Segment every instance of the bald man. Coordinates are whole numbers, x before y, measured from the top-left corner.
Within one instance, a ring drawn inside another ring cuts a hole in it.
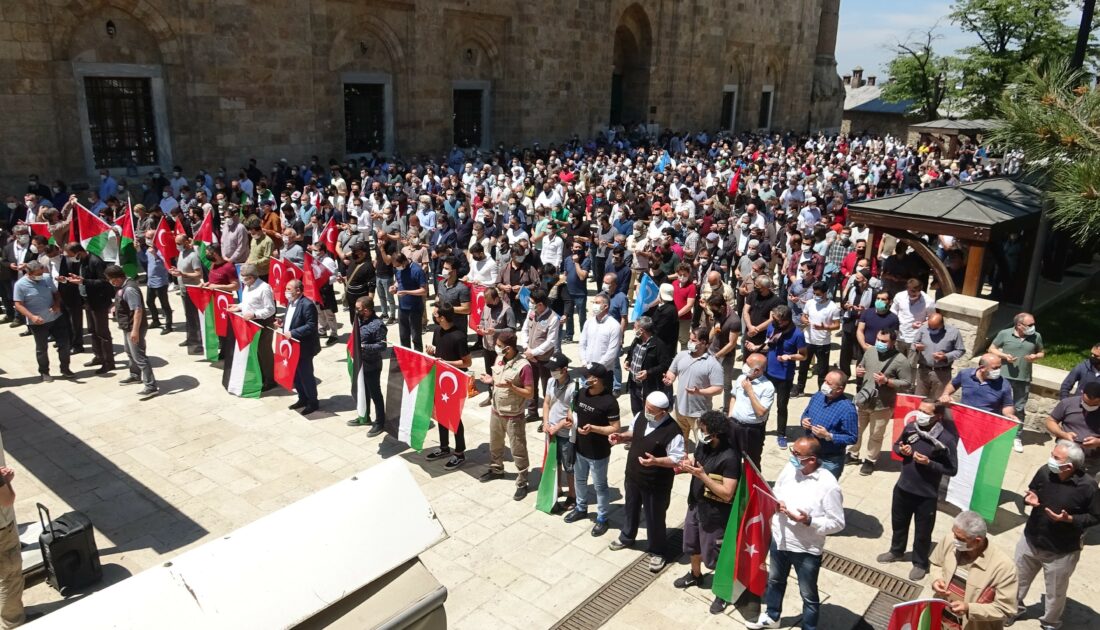
[[[742,454],[760,468],[766,425],[775,396],[775,385],[766,377],[767,357],[759,353],[751,353],[742,365],[742,373],[733,384],[731,397],[726,401],[729,416],[732,422],[732,433],[736,437],[735,444]]]
[[[961,403],[970,406],[1015,419],[1015,413],[1011,386],[1001,374],[1002,366],[1001,358],[988,352],[979,359],[979,367],[961,370],[944,389],[939,401],[945,403],[951,402],[952,396],[957,390],[961,390]]]
[[[945,323],[943,315],[939,313],[934,313],[928,316],[926,325],[919,330],[914,338],[913,349],[917,361],[916,395],[934,399],[938,399],[951,379],[953,363],[961,358],[965,352],[965,346],[958,329]]]

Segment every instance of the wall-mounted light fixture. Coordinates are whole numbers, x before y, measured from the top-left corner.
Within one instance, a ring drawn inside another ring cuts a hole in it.
[[[107,34],[109,38],[114,38],[117,32],[116,26],[113,21],[109,20],[105,24]]]

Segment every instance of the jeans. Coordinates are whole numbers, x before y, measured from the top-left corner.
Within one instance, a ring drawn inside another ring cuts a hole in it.
[[[379,305],[379,316],[385,318],[392,317],[396,312],[396,308],[394,295],[390,293],[389,288],[394,284],[394,278],[390,278],[376,277],[376,288],[375,295],[380,296]]]
[[[610,498],[607,476],[609,457],[600,459],[590,459],[577,452],[574,473],[574,485],[576,497],[576,510],[583,513],[587,511],[587,486],[589,471],[592,472],[597,501],[597,521],[606,523]]]
[[[823,455],[820,457],[821,467],[831,473],[838,482],[845,467],[845,454],[842,452],[835,455]]]
[[[578,331],[582,329],[586,321],[586,304],[587,296],[568,295],[564,302],[565,338],[573,339],[575,330],[573,320],[573,314],[576,313],[579,323],[576,329]]]
[[[1030,392],[1030,382],[1007,379],[1012,389],[1013,400],[1013,404],[1016,415],[1021,424],[1017,425],[1015,435],[1018,438],[1026,419],[1026,405],[1028,401]]]
[[[398,311],[399,334],[401,346],[412,347],[418,351],[423,351],[423,309],[410,310],[400,309]]]
[[[123,338],[124,348],[129,360],[129,373],[135,377],[140,377],[144,386],[154,388],[156,384],[151,365],[146,354],[146,343],[144,331],[140,334],[137,344],[131,341],[130,331],[123,331]]]
[[[64,316],[59,316],[56,320],[38,325],[30,324],[29,327],[34,337],[35,345],[35,352],[38,365],[39,373],[44,375],[49,373],[49,360],[48,353],[50,336],[52,335],[58,346],[59,361],[61,370],[68,370],[70,366],[70,324]]]
[[[775,378],[769,375],[767,378],[774,385],[776,394],[774,404],[777,411],[777,435],[785,437],[788,418],[788,405],[793,384],[793,377],[789,380]]]
[[[778,550],[774,541],[770,542],[770,556],[768,582],[764,598],[764,603],[768,617],[773,620],[780,620],[782,605],[790,569],[794,567],[803,603],[801,630],[816,630],[820,604],[817,585],[821,562],[821,556],[807,553],[801,553]]]

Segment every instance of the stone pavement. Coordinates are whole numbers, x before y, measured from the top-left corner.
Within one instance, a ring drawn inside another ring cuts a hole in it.
[[[513,502],[511,481],[477,482],[488,461],[488,409],[468,402],[465,415],[469,448],[465,467],[450,473],[390,438],[367,439],[365,429],[345,426],[352,409],[343,344],[324,349],[315,361],[323,409],[308,420],[286,409],[294,395],[278,390],[256,401],[230,397],[221,386],[219,371],[178,348],[183,332],[162,336],[153,330],[148,343],[162,395],[138,402],[135,389],[115,384],[125,371],[103,378],[79,367],[90,355],[74,355],[76,381],[37,382],[31,338],[17,337],[18,329],[0,328],[0,428],[8,464],[16,468],[17,516],[21,525],[36,520],[34,503],[45,503],[55,516],[71,508],[85,511],[94,521],[108,585],[241,526],[390,456],[406,459],[451,538],[422,555],[424,563],[449,590],[446,610],[453,628],[548,628],[641,553],[606,549],[616,530],[598,539],[589,535],[590,523],[568,524],[534,509],[534,492],[521,502]],[[869,564],[887,545],[890,492],[897,474],[886,469],[864,478],[848,467],[842,479],[849,527],[827,543],[830,550]],[[670,585],[685,569],[681,558],[611,621],[610,628],[640,627],[661,619],[686,627],[716,627],[729,621],[708,615],[709,592],[679,592]],[[1013,457],[995,529],[995,543],[1010,551],[1022,531],[1021,496],[1028,478],[1046,459],[1050,443],[1029,445],[1024,455]],[[874,596],[873,590],[848,579],[822,571],[823,628],[850,627]],[[1067,627],[1097,627],[1098,618],[1092,607],[1100,580],[1094,536],[1071,583]],[[625,449],[615,448],[610,469],[613,526],[620,523]],[[64,604],[55,591],[40,583],[28,589],[24,602],[46,612]],[[764,455],[764,475],[772,480],[786,458],[770,437]],[[678,478],[668,519],[670,525],[683,521],[687,480]],[[335,528],[325,515],[317,515],[320,535],[372,535],[347,523]],[[526,433],[534,467],[540,466],[542,435],[529,423]],[[784,623],[796,623],[799,606],[793,581],[784,611]],[[796,419],[808,398],[793,399],[791,417]],[[950,516],[939,515],[936,536],[948,529]],[[577,345],[565,346],[566,354],[577,357]],[[908,565],[887,567],[905,576]],[[1015,627],[1037,628],[1031,619]],[[170,300],[183,316],[177,294]],[[725,616],[740,621],[732,606]],[[474,368],[480,372],[483,362],[475,355]]]

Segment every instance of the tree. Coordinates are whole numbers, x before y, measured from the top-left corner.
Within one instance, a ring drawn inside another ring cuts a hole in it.
[[[990,117],[996,112],[998,100],[1005,87],[1019,78],[1032,61],[1043,63],[1069,58],[1074,50],[1075,35],[1073,29],[1062,21],[1070,5],[1069,0],[956,0],[949,18],[965,31],[975,35],[979,43],[961,50],[962,97],[973,117]]]
[[[1052,206],[1050,217],[1054,226],[1069,233],[1080,243],[1094,244],[1100,236],[1100,91],[1087,87],[1084,75],[1063,61],[1038,70],[1037,64],[1026,68],[1016,84],[1005,92],[999,103],[1004,125],[991,131],[990,142],[1005,149],[1020,148],[1024,153],[1026,171],[1045,180],[1045,189]]]
[[[957,61],[952,58],[937,55],[933,49],[932,42],[939,38],[934,28],[908,41],[897,43],[894,47],[895,56],[886,67],[891,80],[883,86],[882,98],[890,102],[913,101],[913,112],[918,112],[926,121],[940,118],[938,113],[941,106],[955,90]]]

